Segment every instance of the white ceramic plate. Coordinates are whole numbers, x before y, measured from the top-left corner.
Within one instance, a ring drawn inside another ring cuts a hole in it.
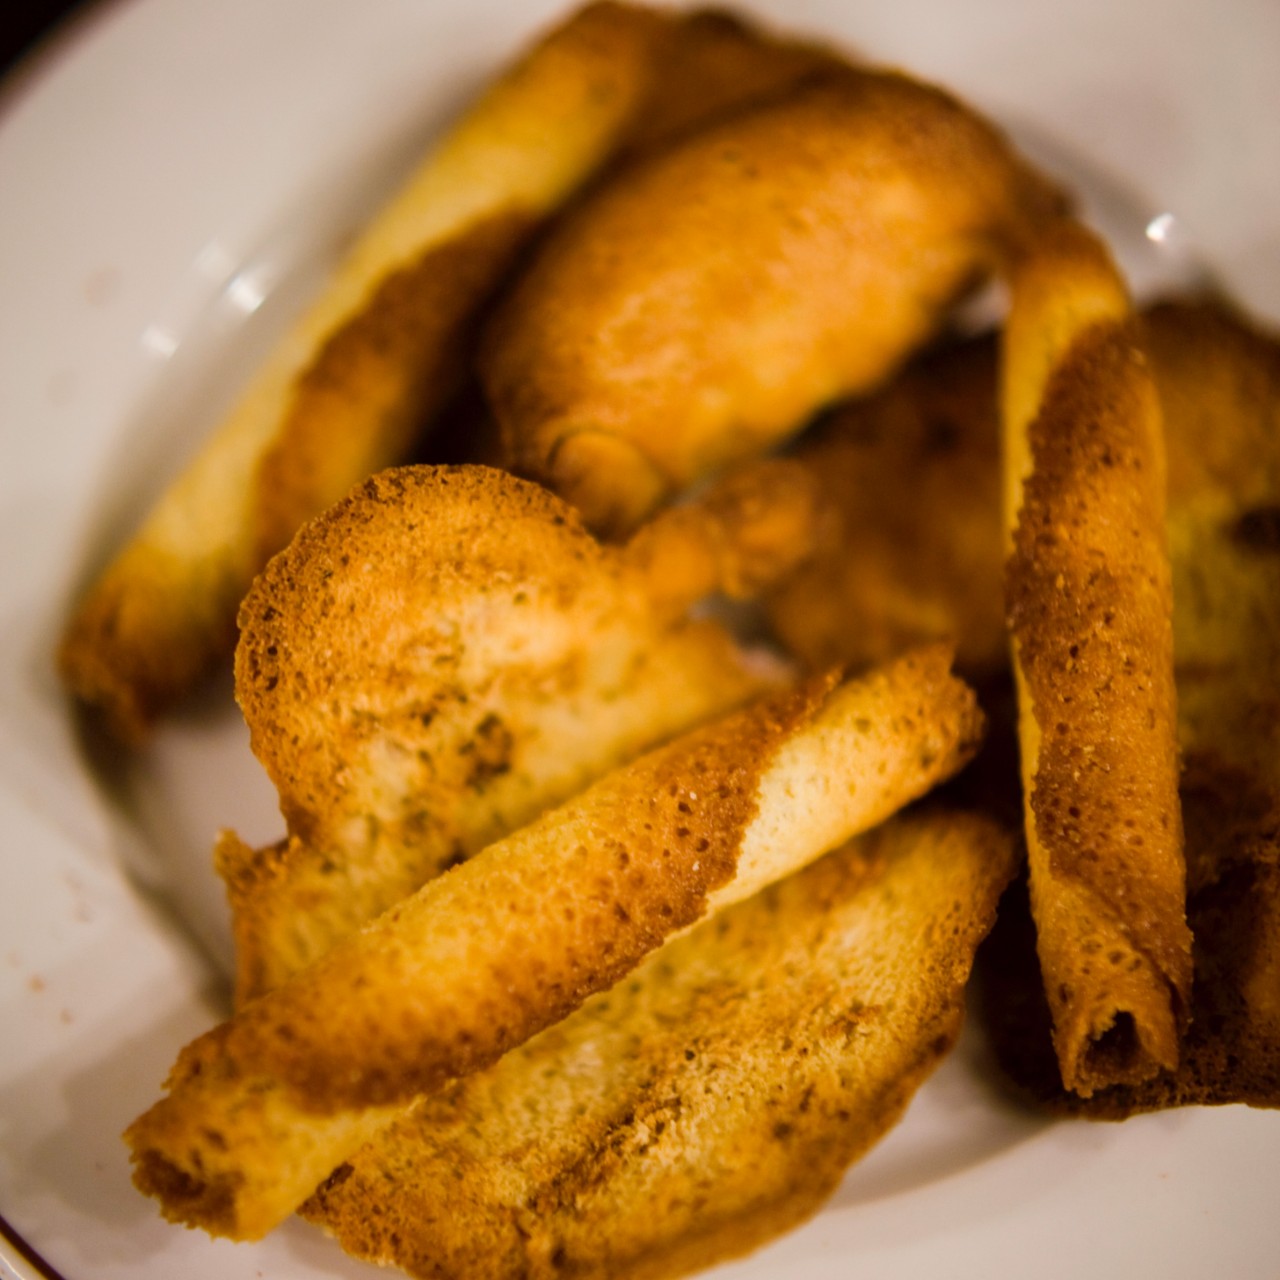
[[[72,595],[225,404],[260,350],[345,236],[470,90],[558,7],[550,0],[116,0],[6,86],[0,109],[0,781],[0,1216],[19,1240],[0,1241],[0,1280],[59,1272],[67,1280],[211,1280],[375,1274],[296,1222],[257,1246],[234,1246],[166,1225],[130,1185],[119,1130],[152,1100],[177,1047],[225,1011],[225,915],[207,863],[212,832],[230,822],[250,839],[274,837],[279,823],[223,687],[165,731],[142,759],[87,762],[51,672],[49,652]],[[860,1166],[812,1224],[718,1275],[812,1277],[1206,1277],[1273,1280],[1280,1268],[1275,1188],[1280,1166],[1280,1115],[1233,1108],[1163,1114],[1115,1126],[1041,1123],[1002,1107],[984,1081],[978,1047],[967,1045],[922,1092],[903,1124]],[[1034,0],[761,1],[750,7],[943,81],[993,113],[1071,156],[1142,288],[1177,262],[1142,240],[1147,216],[1164,212],[1244,302],[1280,318],[1280,169],[1275,148],[1280,10],[1272,0],[1038,3]]]

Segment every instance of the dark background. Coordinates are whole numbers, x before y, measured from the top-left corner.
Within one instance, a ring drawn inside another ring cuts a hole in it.
[[[16,0],[5,6],[5,13],[0,19],[0,76],[4,75],[31,50],[35,48],[61,23],[77,11],[90,8],[93,0]]]

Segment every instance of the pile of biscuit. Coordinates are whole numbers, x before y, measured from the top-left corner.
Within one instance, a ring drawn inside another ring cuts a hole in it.
[[[237,955],[235,1015],[181,1050],[160,1100],[127,1130],[137,1184],[171,1220],[253,1240],[299,1211],[356,1255],[424,1276],[677,1276],[746,1251],[811,1215],[956,1041],[981,943],[985,1019],[1009,1078],[1038,1105],[1103,1117],[1186,1103],[1280,1104],[1280,346],[1219,300],[1173,300],[1138,313],[1105,244],[997,129],[941,89],[730,17],[599,2],[570,15],[491,83],[365,231],[196,457],[74,611],[59,656],[67,686],[120,739],[135,742],[234,651],[236,696],[279,800],[287,834],[259,849],[224,831],[213,856],[228,891]],[[991,279],[1008,297],[997,332],[961,335],[961,305]]]

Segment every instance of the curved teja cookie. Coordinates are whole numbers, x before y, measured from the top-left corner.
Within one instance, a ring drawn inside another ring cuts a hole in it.
[[[580,508],[590,527],[617,536],[699,476],[764,449],[800,427],[816,408],[881,381],[938,326],[948,307],[1058,202],[1057,196],[1019,160],[996,130],[945,93],[895,72],[848,67],[817,74],[777,98],[745,108],[618,173],[559,224],[499,307],[483,338],[480,373],[512,467],[544,481]]]
[[[1179,802],[1170,579],[1165,528],[1165,460],[1159,401],[1124,285],[1099,240],[1078,224],[1063,220],[1012,271],[1010,312],[1004,333],[1003,416],[1005,427],[1006,520],[1010,538],[1006,593],[1020,703],[1020,726],[1032,906],[1063,1083],[1082,1095],[1116,1082],[1141,1080],[1175,1064],[1190,993],[1191,949],[1186,923],[1182,820]]]
[[[818,510],[812,480],[792,462],[754,464],[647,527],[625,549],[599,545],[567,504],[534,484],[482,466],[393,468],[372,478],[307,526],[258,578],[242,606],[235,684],[255,751],[277,788],[289,831],[286,841],[257,851],[225,832],[216,853],[234,913],[238,1004],[272,987],[429,880],[637,754],[780,683],[787,667],[743,647],[713,618],[690,619],[689,608],[717,589],[741,595],[787,571],[812,545]]]

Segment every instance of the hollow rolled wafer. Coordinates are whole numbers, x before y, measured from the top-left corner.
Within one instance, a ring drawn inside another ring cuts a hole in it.
[[[1190,937],[1185,920],[1185,876],[1178,775],[1169,564],[1165,531],[1165,464],[1159,403],[1125,288],[1100,241],[1084,228],[1064,219],[1012,271],[1010,312],[1004,332],[1002,406],[1005,447],[1006,522],[1011,536],[1006,585],[1019,704],[1031,900],[1062,1081],[1081,1096],[1120,1081],[1139,1081],[1175,1065],[1190,992]]]
[[[792,463],[756,464],[646,528],[628,548],[603,547],[585,531],[571,507],[541,488],[487,467],[399,468],[377,475],[308,526],[257,580],[242,607],[236,686],[255,750],[278,789],[290,832],[285,842],[256,850],[224,832],[215,859],[229,890],[236,942],[238,1003],[270,988],[433,877],[650,747],[781,682],[787,667],[741,648],[719,622],[686,616],[691,605],[718,588],[739,594],[789,571],[815,541],[820,505],[810,476]]]
[[[1049,1045],[1048,1012],[1028,988],[1036,972],[1034,952],[1012,913],[1003,911],[998,959],[991,967],[990,1017],[1007,1074],[1048,1109],[1109,1119],[1172,1106],[1236,1103],[1280,1107],[1280,714],[1280,538],[1269,535],[1280,492],[1280,342],[1217,302],[1167,302],[1144,313],[1143,328],[1166,424],[1169,488],[1167,524],[1174,589],[1173,627],[1188,885],[1187,915],[1194,936],[1191,1014],[1176,1070],[1099,1090],[1086,1100],[1063,1092]]]
[[[1016,866],[1012,839],[994,823],[962,812],[930,808],[890,822],[662,948],[632,975],[498,1063],[425,1101],[346,1162],[303,1207],[304,1216],[330,1230],[349,1253],[421,1276],[495,1278],[550,1274],[669,1278],[742,1253],[809,1216],[835,1187],[845,1169],[894,1124],[915,1090],[953,1044],[962,1019],[964,988],[976,945],[993,920],[998,895]]]
[[[678,739],[600,782],[422,889],[285,983],[187,1047],[169,1077],[167,1095],[128,1129],[137,1182],[173,1218],[236,1238],[258,1238],[291,1211],[399,1107],[493,1061],[622,976],[672,934],[796,869],[874,824],[960,766],[975,750],[982,720],[969,690],[949,675],[946,649],[926,649],[853,683],[821,677]]]
[[[699,476],[765,448],[799,428],[817,407],[881,381],[936,328],[949,304],[1057,203],[1057,195],[1023,165],[995,130],[944,93],[895,73],[844,67],[813,77],[786,94],[732,114],[619,174],[556,227],[488,324],[481,351],[481,375],[513,468],[546,482],[582,510],[589,526],[612,536],[628,532],[649,511]]]

